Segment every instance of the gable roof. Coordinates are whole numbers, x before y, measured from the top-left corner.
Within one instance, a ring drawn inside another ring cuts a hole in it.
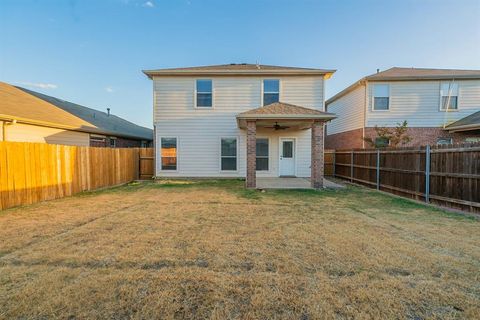
[[[326,101],[326,105],[331,103],[360,86],[369,81],[397,81],[420,80],[440,80],[463,79],[480,79],[480,70],[443,69],[412,68],[393,67],[384,71],[380,72],[364,77],[350,86],[335,95]]]
[[[10,85],[6,83],[0,82],[0,119],[9,120],[16,120],[20,122],[25,123],[84,132],[110,135],[148,140],[152,140],[153,136],[153,130],[139,126],[117,116],[86,107],[60,99],[46,95],[23,88]]]
[[[451,131],[463,131],[480,129],[480,111],[478,111],[455,122],[449,125],[444,129]]]
[[[337,70],[324,69],[292,67],[268,65],[252,64],[243,63],[239,64],[231,63],[233,64],[228,64],[204,66],[177,68],[158,69],[150,70],[143,70],[143,73],[147,75],[151,80],[153,76],[170,76],[174,75],[177,76],[182,75],[186,76],[201,75],[321,75],[328,78]]]
[[[291,104],[279,102],[276,102],[271,104],[258,108],[246,111],[237,115],[237,119],[280,119],[284,118],[295,119],[300,119],[304,118],[309,119],[324,119],[328,120],[332,119],[336,117],[334,114],[320,111]]]

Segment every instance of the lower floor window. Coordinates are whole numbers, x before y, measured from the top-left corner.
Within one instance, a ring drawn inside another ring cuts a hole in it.
[[[390,143],[390,140],[388,138],[382,137],[377,137],[375,140],[375,146],[378,147],[388,147]]]
[[[162,170],[176,170],[177,168],[177,139],[175,138],[161,138],[161,166]]]
[[[269,140],[266,138],[257,138],[256,141],[256,170],[259,171],[268,171],[269,169]]]
[[[466,143],[479,143],[480,141],[480,137],[467,137],[465,140]]]
[[[237,171],[237,138],[221,138],[221,171]]]
[[[437,141],[437,145],[446,145],[451,144],[453,143],[452,138],[438,138]]]

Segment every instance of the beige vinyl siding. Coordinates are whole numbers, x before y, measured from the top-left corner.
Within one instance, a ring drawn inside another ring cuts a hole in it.
[[[213,109],[200,109],[194,107],[195,78],[185,77],[156,77],[154,81],[154,118],[156,130],[157,156],[156,168],[158,176],[213,177],[245,177],[245,131],[239,129],[235,118],[238,113],[260,107],[262,102],[262,82],[264,78],[256,77],[213,77]],[[319,77],[280,77],[280,100],[283,102],[323,109],[323,79]],[[278,176],[278,134],[282,134],[286,137],[297,137],[297,176],[310,176],[310,129],[292,133],[286,132],[275,134],[273,130],[268,133],[261,133],[264,138],[267,134],[270,138],[270,169],[268,173],[259,172],[259,176]],[[220,141],[221,137],[238,137],[237,172],[220,171]],[[161,171],[161,151],[159,147],[160,137],[177,137],[178,155],[176,172]]]
[[[331,103],[327,107],[327,111],[334,114],[338,117],[327,124],[327,134],[329,135],[352,130],[361,128],[364,126],[365,98],[365,86],[362,85]]]
[[[89,134],[87,133],[73,131],[32,125],[17,123],[15,124],[6,126],[5,135],[6,141],[29,142],[33,142],[68,145],[87,146],[89,145]]]
[[[398,123],[407,120],[409,127],[439,127],[451,123],[480,110],[480,80],[457,80],[459,87],[458,106],[458,110],[448,112],[440,111],[440,87],[441,81],[412,81],[380,82],[390,85],[390,107],[388,111],[372,111],[372,101],[373,85],[378,82],[370,82],[368,85],[368,100],[367,117],[366,126],[371,127],[376,125],[381,126],[394,126]]]

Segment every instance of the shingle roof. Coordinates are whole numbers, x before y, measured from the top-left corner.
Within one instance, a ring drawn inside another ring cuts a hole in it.
[[[480,70],[443,69],[412,68],[393,67],[384,71],[367,76],[361,79],[335,95],[326,101],[326,106],[361,85],[366,81],[391,81],[424,80],[471,79],[480,79]]]
[[[472,129],[480,128],[480,111],[478,111],[455,122],[445,127],[448,130]]]
[[[437,69],[415,68],[409,68],[393,67],[393,68],[367,76],[365,79],[371,81],[396,80],[402,80],[433,79],[437,80],[444,79],[450,79],[454,78],[461,79],[467,78],[468,79],[480,79],[480,70],[471,70],[449,69]]]
[[[241,119],[252,118],[308,118],[331,119],[335,118],[335,115],[331,113],[328,113],[313,109],[303,107],[291,104],[279,102],[276,102],[271,104],[258,108],[246,111],[237,115],[237,118]]]
[[[151,140],[153,136],[152,130],[135,124],[114,115],[103,112],[23,88],[14,86],[0,82],[0,118],[15,119],[34,124],[85,132]]]
[[[243,63],[239,64],[230,64],[191,67],[173,68],[149,70],[142,71],[151,78],[152,76],[179,75],[199,75],[203,74],[214,75],[226,75],[224,74],[235,75],[276,74],[310,74],[321,75],[332,74],[337,70],[309,68],[292,67],[268,65],[250,64]]]

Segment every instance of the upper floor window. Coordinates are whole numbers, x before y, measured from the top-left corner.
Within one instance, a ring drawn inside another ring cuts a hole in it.
[[[441,86],[441,104],[440,109],[443,110],[457,110],[458,108],[458,84],[450,82],[446,83],[442,83]]]
[[[213,106],[212,89],[212,80],[210,79],[199,79],[197,80],[196,81],[196,107],[201,108],[210,108]]]
[[[264,80],[263,81],[263,105],[267,105],[272,103],[279,102],[279,88],[280,84],[278,79],[266,79]]]
[[[388,84],[375,84],[373,88],[374,94],[373,109],[374,111],[383,110],[389,110],[389,94],[390,88]]]

